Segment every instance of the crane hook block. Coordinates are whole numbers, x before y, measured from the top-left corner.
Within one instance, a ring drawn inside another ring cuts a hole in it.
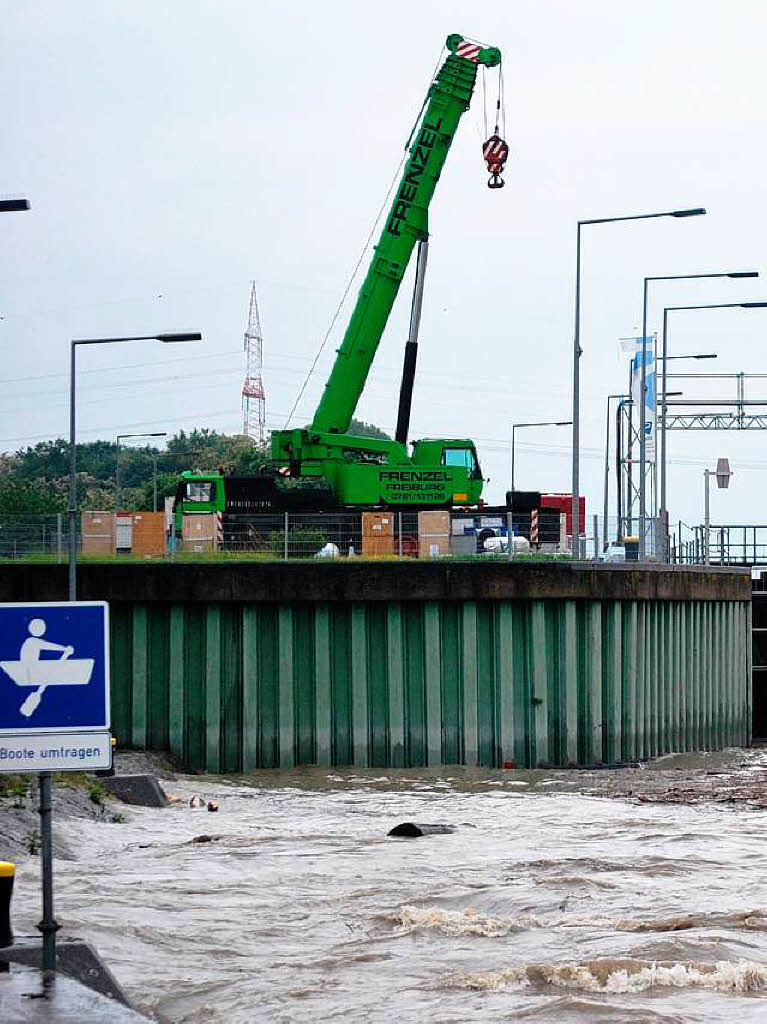
[[[488,181],[488,187],[493,189],[504,187],[504,182],[500,175],[503,171],[509,155],[509,148],[506,142],[497,134],[493,134],[483,145],[483,156],[487,164],[487,168],[491,175]]]

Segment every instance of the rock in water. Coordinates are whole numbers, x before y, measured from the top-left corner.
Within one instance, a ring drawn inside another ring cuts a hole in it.
[[[390,837],[398,837],[413,838],[437,834],[450,834],[455,832],[455,826],[446,824],[418,824],[410,822],[405,822],[397,825],[386,834]]]

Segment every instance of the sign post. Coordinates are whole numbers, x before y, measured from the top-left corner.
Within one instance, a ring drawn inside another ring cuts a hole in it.
[[[60,927],[54,918],[53,893],[52,810],[51,772],[40,772],[39,779],[41,852],[42,872],[42,919],[38,926],[43,938],[42,961],[43,972],[56,972],[56,933]]]
[[[42,970],[52,973],[56,968],[56,933],[59,927],[54,917],[53,882],[51,772],[110,768],[111,763],[109,683],[109,620],[107,603],[82,601],[20,604],[0,604],[0,772],[39,772],[42,885],[42,919],[38,927],[43,937]]]

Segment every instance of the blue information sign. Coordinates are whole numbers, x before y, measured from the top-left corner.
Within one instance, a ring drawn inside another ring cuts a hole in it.
[[[0,604],[0,734],[79,732],[110,729],[109,686],[109,638],[108,605],[104,602],[57,602],[24,604]]]

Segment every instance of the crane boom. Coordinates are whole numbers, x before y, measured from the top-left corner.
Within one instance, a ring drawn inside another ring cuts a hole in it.
[[[501,61],[500,51],[493,47],[480,47],[455,34],[447,38],[449,54],[429,89],[425,112],[413,138],[405,168],[331,372],[311,425],[311,430],[332,433],[345,433],[350,424],[416,242],[428,236],[428,208],[461,117],[469,107],[479,64],[493,67]]]
[[[423,438],[413,441],[409,452],[407,431],[422,280],[428,234],[428,209],[462,114],[468,109],[480,63],[490,68],[500,64],[500,50],[473,42],[455,34],[446,39],[449,54],[429,88],[400,181],[324,391],[311,425],[271,432],[271,459],[254,474],[243,477],[227,476],[224,472],[185,474],[178,486],[175,505],[177,535],[182,535],[184,513],[266,511],[318,512],[339,509],[391,509],[421,511],[480,505],[484,480],[473,441],[466,438]],[[421,254],[420,283],[416,292],[396,438],[357,436],[347,432],[416,242]],[[489,187],[500,188],[508,147],[496,130],[482,148],[491,175]],[[501,109],[501,74],[497,110]]]

